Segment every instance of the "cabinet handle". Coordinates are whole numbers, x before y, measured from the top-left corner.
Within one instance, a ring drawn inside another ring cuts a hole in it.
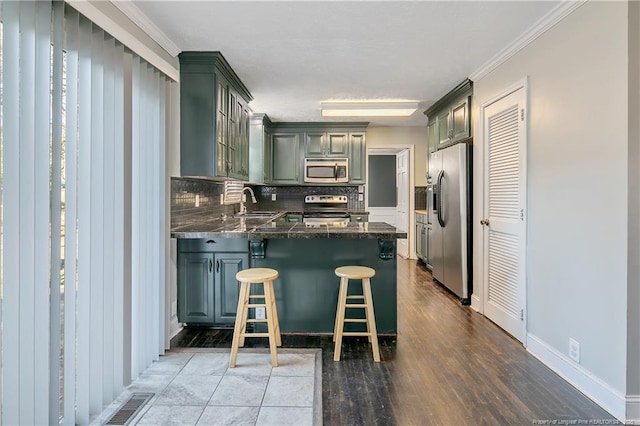
[[[220,264],[218,259],[216,262],[216,273],[220,272],[219,271]]]
[[[212,244],[216,242],[213,240],[207,240],[206,243],[208,244]]]
[[[212,272],[212,261],[213,260],[209,259],[209,271]]]

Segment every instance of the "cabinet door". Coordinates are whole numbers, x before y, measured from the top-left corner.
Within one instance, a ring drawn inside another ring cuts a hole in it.
[[[239,284],[235,277],[238,272],[244,269],[248,268],[249,258],[248,253],[215,253],[215,323],[220,324],[233,324],[235,321],[239,291]]]
[[[311,133],[307,131],[304,135],[304,141],[305,157],[321,157],[325,156],[325,133],[321,132]]]
[[[416,243],[416,254],[419,259],[423,259],[424,261],[423,248],[423,239],[421,238],[423,227],[424,226],[420,223],[416,223],[415,227]]]
[[[182,176],[210,176],[215,175],[217,168],[216,156],[217,150],[216,127],[212,121],[217,112],[215,104],[216,98],[216,87],[214,83],[213,72],[208,73],[190,72],[183,71],[183,81],[180,85],[180,107],[181,111],[180,126],[180,170]]]
[[[438,124],[437,117],[430,117],[427,127],[427,135],[428,151],[428,155],[436,151],[439,143],[438,134]]]
[[[250,125],[250,112],[247,105],[243,102],[241,104],[240,127],[240,170],[242,179],[247,180],[249,179],[250,155],[250,135],[249,131]]]
[[[470,137],[469,97],[466,97],[454,104],[451,110],[452,143],[464,139]]]
[[[354,184],[364,184],[366,180],[366,174],[365,170],[366,162],[366,156],[365,133],[349,133],[349,162],[348,166],[349,176],[349,183]]]
[[[442,112],[437,116],[438,136],[438,147],[445,146],[449,144],[451,140],[450,138],[451,134],[450,129],[450,116],[451,114],[449,109]]]
[[[325,155],[331,157],[346,157],[348,154],[348,133],[327,133],[326,142]]]
[[[216,82],[217,86],[216,93],[216,147],[216,176],[227,176],[228,172],[228,130],[229,113],[228,90],[228,83],[220,74],[216,74]]]
[[[178,287],[178,306],[177,313],[179,322],[194,324],[213,324],[214,320],[214,294],[213,253],[179,253],[179,271],[177,287]]]
[[[300,167],[299,144],[299,137],[298,133],[273,133],[271,140],[271,174],[271,183],[278,184],[295,184],[300,183]]]

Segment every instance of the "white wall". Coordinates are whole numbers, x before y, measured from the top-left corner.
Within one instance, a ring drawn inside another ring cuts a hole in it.
[[[628,329],[627,370],[627,395],[640,395],[640,2],[629,2],[629,147],[629,241],[628,292],[627,309],[628,313],[627,324]],[[640,419],[640,399],[634,408],[629,407],[627,411],[627,418]]]
[[[528,187],[527,298],[528,331],[556,351],[567,356],[569,337],[581,344],[581,367],[624,395],[626,381],[627,237],[627,150],[627,4],[623,2],[588,2],[485,77],[474,83],[474,117],[478,118],[480,105],[525,76],[529,77]],[[474,152],[475,206],[483,202],[479,184],[483,178],[481,135],[476,132]],[[476,249],[474,253],[474,282],[481,283],[480,252]],[[474,229],[475,241],[482,240],[480,229]],[[474,129],[481,129],[477,121]]]

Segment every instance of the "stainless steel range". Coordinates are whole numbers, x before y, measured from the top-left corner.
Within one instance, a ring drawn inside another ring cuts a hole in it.
[[[348,212],[348,200],[346,196],[342,195],[307,195],[305,197],[303,217],[303,221],[308,227],[321,226],[346,227],[350,220],[350,216]]]

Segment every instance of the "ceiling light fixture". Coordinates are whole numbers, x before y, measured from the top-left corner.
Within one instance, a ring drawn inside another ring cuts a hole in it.
[[[349,101],[329,101],[325,102],[321,102],[322,117],[407,117],[412,115],[418,108],[418,102],[414,101],[359,101],[355,102]]]

